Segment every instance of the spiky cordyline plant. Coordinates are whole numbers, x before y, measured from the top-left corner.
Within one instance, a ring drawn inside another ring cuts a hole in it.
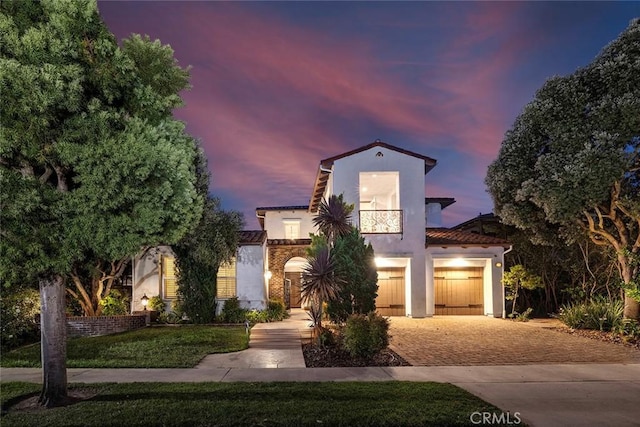
[[[323,234],[327,237],[330,245],[333,245],[338,237],[348,234],[351,230],[351,216],[354,206],[345,203],[342,194],[338,196],[334,195],[322,200],[318,208],[318,213],[313,219],[313,223],[319,230]]]
[[[310,257],[306,266],[303,271],[302,276],[301,293],[302,301],[306,303],[310,302],[321,307],[323,302],[337,298],[342,282],[340,278],[335,275],[335,266],[329,248],[325,246],[318,249],[315,257]],[[316,325],[317,328],[321,328],[321,319]]]

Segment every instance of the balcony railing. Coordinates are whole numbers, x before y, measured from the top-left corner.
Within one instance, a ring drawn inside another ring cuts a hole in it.
[[[368,234],[403,234],[403,210],[359,210],[360,222],[360,232]]]

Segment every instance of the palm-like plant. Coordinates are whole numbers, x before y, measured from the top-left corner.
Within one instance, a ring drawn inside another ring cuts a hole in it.
[[[318,228],[320,232],[326,236],[331,246],[333,245],[336,239],[349,233],[352,227],[351,222],[351,214],[354,208],[354,205],[345,204],[342,193],[340,196],[332,195],[327,199],[323,199],[318,208],[318,213],[313,219],[313,224]]]
[[[327,246],[322,246],[318,250],[315,256],[309,258],[308,263],[305,267],[302,274],[301,297],[303,302],[311,304],[317,312],[321,312],[322,302],[337,298],[342,282],[340,278],[335,275],[335,265],[330,250]],[[321,320],[321,316],[314,316],[314,325],[317,331],[322,328]]]

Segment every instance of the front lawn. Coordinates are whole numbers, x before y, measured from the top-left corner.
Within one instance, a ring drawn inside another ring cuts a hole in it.
[[[222,327],[198,325],[183,325],[179,326],[155,326],[107,336],[69,339],[67,347],[67,367],[72,368],[184,368],[194,367],[205,355],[213,353],[225,353],[239,351],[248,348],[248,338],[244,327]],[[38,343],[2,353],[0,363],[2,367],[40,367],[40,344]]]
[[[467,392],[450,384],[397,382],[385,382],[259,383],[174,383],[78,384],[69,386],[70,394],[76,392],[91,398],[67,407],[46,410],[12,411],[2,417],[2,426],[147,426],[151,425],[174,426],[353,426],[472,426],[470,415],[475,412],[503,412]],[[3,413],[8,404],[15,404],[23,396],[38,392],[40,388],[38,384],[18,383],[3,383],[2,390]]]

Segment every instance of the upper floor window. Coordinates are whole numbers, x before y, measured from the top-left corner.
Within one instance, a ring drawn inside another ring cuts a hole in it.
[[[283,221],[285,233],[285,239],[300,239],[300,225],[301,219],[285,219]]]
[[[402,210],[400,210],[399,189],[399,172],[395,171],[391,172],[386,171],[384,172],[360,172],[359,177],[359,203],[360,231],[363,233],[402,233]]]
[[[177,296],[177,282],[176,273],[175,258],[167,255],[161,255],[161,287],[163,294],[163,299],[175,299]]]
[[[236,285],[236,259],[234,258],[231,262],[220,265],[217,275],[217,284],[216,297],[223,299],[230,298],[237,296]]]

